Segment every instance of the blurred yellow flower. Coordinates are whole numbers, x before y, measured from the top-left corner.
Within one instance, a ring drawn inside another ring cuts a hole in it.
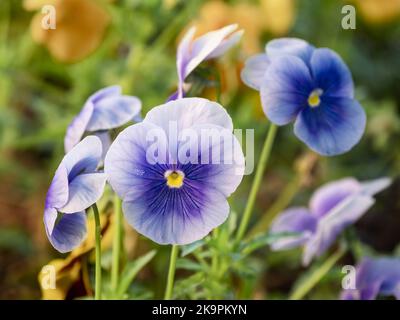
[[[355,5],[356,5],[358,10],[366,21],[370,23],[377,24],[382,24],[391,22],[400,16],[400,0],[354,0]]]
[[[63,62],[71,63],[81,60],[93,52],[100,45],[106,29],[110,22],[110,17],[103,7],[93,0],[24,0],[24,6],[26,10],[39,10],[45,5],[54,5],[56,12],[56,29],[47,29],[42,28],[42,21],[45,15],[39,11],[32,19],[31,24],[31,33],[34,41],[45,46],[56,59]]]
[[[283,35],[287,33],[293,24],[295,16],[295,0],[260,0],[258,4],[248,3],[239,3],[234,5],[230,5],[222,1],[210,1],[205,3],[200,10],[199,16],[192,25],[196,26],[198,35],[214,30],[233,23],[239,24],[239,28],[245,30],[245,37],[243,37],[243,49],[247,54],[251,54],[261,51],[260,39],[263,32],[269,32],[277,36]]]

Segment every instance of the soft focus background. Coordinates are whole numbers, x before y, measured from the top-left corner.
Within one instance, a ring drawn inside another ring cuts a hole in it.
[[[281,209],[289,205],[304,205],[315,188],[328,181],[351,175],[362,180],[388,175],[396,177],[400,170],[400,0],[288,0],[208,1],[190,0],[0,0],[0,299],[74,298],[90,294],[93,240],[89,238],[83,246],[68,256],[58,254],[48,243],[42,221],[45,193],[63,153],[63,137],[68,124],[90,94],[107,85],[120,84],[126,94],[138,96],[143,102],[144,112],[161,103],[174,91],[177,80],[175,65],[176,44],[189,25],[197,25],[199,34],[233,23],[238,23],[245,31],[241,44],[219,60],[203,66],[190,78],[195,84],[190,94],[217,100],[215,67],[221,80],[220,102],[227,108],[237,128],[255,128],[257,146],[261,144],[266,133],[267,121],[262,112],[257,92],[242,85],[239,75],[245,59],[250,55],[262,51],[266,42],[276,37],[291,36],[303,38],[317,46],[329,47],[337,51],[351,68],[357,88],[357,96],[368,113],[368,126],[362,141],[348,154],[332,158],[318,158],[293,136],[291,125],[280,129],[258,199],[252,222],[253,232],[267,228],[270,221]],[[392,187],[378,196],[377,204],[349,232],[357,248],[343,259],[342,263],[354,263],[355,252],[400,255],[400,181],[396,180]],[[240,298],[286,298],[288,292],[309,270],[301,267],[299,249],[275,254],[265,248],[256,252],[248,262],[247,269],[255,271],[245,275],[249,280],[240,291]],[[161,248],[141,237],[127,226],[125,234],[126,260],[134,258],[155,247],[158,251],[156,257],[140,272],[133,288],[135,298],[160,298],[163,292],[168,260],[168,247]],[[336,299],[340,290],[341,269],[337,267],[312,291],[308,298]],[[61,274],[58,289],[51,293],[42,293],[38,281],[39,270],[51,260]],[[41,9],[44,4],[54,4],[57,10],[57,29],[50,33],[40,29]],[[353,4],[357,10],[357,30],[343,30],[341,9],[346,4]],[[244,206],[251,179],[247,176],[231,201],[233,210],[240,213]],[[110,235],[106,234],[103,241],[105,251],[103,265],[106,270],[110,264]],[[104,233],[111,230],[112,218],[104,221]],[[191,275],[190,270],[178,270],[178,277]]]

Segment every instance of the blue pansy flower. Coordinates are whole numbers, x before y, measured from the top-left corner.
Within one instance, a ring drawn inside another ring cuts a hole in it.
[[[354,87],[350,71],[338,54],[328,48],[316,48],[301,39],[289,38],[284,38],[271,41],[266,46],[266,53],[257,55],[249,58],[242,72],[242,80],[249,86],[260,91],[263,110],[270,121],[277,125],[285,125],[294,121],[294,132],[296,136],[316,152],[322,155],[332,156],[347,152],[358,143],[362,136],[366,125],[366,116],[364,110],[354,97]]]
[[[95,133],[102,140],[104,151],[106,151],[111,141],[107,131],[111,129],[117,128],[127,123],[132,120],[140,120],[141,102],[137,97],[121,95],[121,86],[110,86],[98,91],[89,97],[85,103],[80,113],[76,116],[68,127],[64,141],[65,152],[69,151],[81,140],[85,133]]]
[[[293,232],[295,235],[282,238],[273,243],[271,247],[274,250],[285,250],[300,246],[304,246],[303,257],[303,264],[308,265],[314,257],[322,255],[334,242],[338,236],[345,228],[354,223],[374,204],[375,200],[373,196],[389,186],[392,181],[388,178],[382,178],[361,183],[353,178],[345,178],[343,179],[329,183],[323,186],[314,193],[310,201],[309,208],[301,207],[290,208],[280,214],[274,221],[271,227],[271,233],[275,234],[287,232]]]
[[[389,297],[393,296],[398,300],[400,300],[400,258],[391,258],[386,257],[382,258],[364,258],[356,267],[356,276],[355,289],[351,289],[343,290],[341,294],[341,299],[346,300],[375,300],[378,296]]]
[[[184,84],[185,80],[194,69],[204,61],[218,57],[224,54],[229,49],[239,41],[243,33],[243,30],[235,31],[238,25],[235,24],[229,25],[214,31],[209,32],[195,39],[194,36],[196,31],[195,27],[190,28],[183,37],[178,46],[177,53],[177,61],[176,61],[178,77],[178,91],[172,95],[168,100],[175,100],[175,99],[184,97]]]
[[[105,173],[97,172],[96,169],[101,160],[102,152],[102,145],[100,139],[95,136],[88,136],[69,151],[64,157],[56,171],[46,197],[44,215],[45,230],[49,240],[55,249],[61,252],[69,252],[79,245],[83,241],[86,236],[86,219],[85,210],[95,203],[102,196],[106,180]]]
[[[105,170],[109,182],[114,190],[123,199],[123,212],[130,225],[140,233],[160,244],[187,244],[202,238],[226,220],[230,211],[227,197],[236,190],[242,179],[244,171],[244,157],[240,144],[232,133],[233,127],[231,118],[221,105],[202,98],[182,98],[153,108],[141,123],[132,125],[121,132],[111,146],[105,158]],[[156,149],[151,138],[153,135],[157,136]],[[185,136],[192,137],[185,144],[181,138]],[[209,144],[203,137],[204,132],[209,136],[205,139],[211,139]],[[227,139],[221,140],[221,135]],[[211,161],[216,158],[220,161]]]

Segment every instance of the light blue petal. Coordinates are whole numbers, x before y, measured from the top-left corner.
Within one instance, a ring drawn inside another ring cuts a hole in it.
[[[291,235],[280,239],[274,242],[271,246],[272,250],[278,251],[279,250],[284,250],[294,248],[302,245],[310,238],[311,234],[315,231],[317,222],[316,218],[312,216],[307,208],[296,207],[288,209],[281,213],[273,222],[270,232],[271,234],[290,233],[298,233],[298,235]]]
[[[269,57],[265,54],[257,54],[247,59],[244,67],[241,72],[241,78],[244,83],[248,86],[256,90],[260,90],[260,87],[262,83],[263,78],[270,63]]]
[[[87,233],[86,224],[86,217],[85,212],[78,212],[70,214],[64,214],[56,224],[57,212],[55,209],[49,209],[45,211],[44,221],[46,233],[50,242],[56,250],[62,253],[70,252],[75,248],[79,246],[86,237]]]
[[[48,190],[46,197],[45,207],[47,208],[58,207],[62,206],[67,202],[68,198],[68,173],[63,163],[61,163],[57,169],[55,173],[54,177]]]
[[[303,259],[303,264],[308,265],[314,257],[322,255],[335,241],[338,236],[345,228],[354,223],[373,205],[375,201],[372,197],[358,193],[348,197],[321,218],[318,223],[316,231],[307,242],[304,248]]]
[[[342,154],[348,151],[356,145],[360,140],[364,132],[366,124],[366,116],[364,111],[360,104],[355,100],[344,98],[331,98],[323,97],[321,105],[317,107],[313,108],[308,107],[301,111],[295,122],[294,131],[297,137],[309,146],[309,148],[322,155],[331,156]]]
[[[86,130],[87,125],[89,122],[93,112],[94,107],[91,102],[87,102],[79,114],[76,116],[68,127],[64,140],[64,145],[65,153],[68,153],[75,145],[79,143],[83,136]]]
[[[101,160],[102,152],[102,145],[101,141],[98,137],[94,136],[87,136],[67,153],[62,161],[62,163],[65,167],[68,173],[69,182],[77,175],[83,172],[87,173],[92,172],[96,169],[98,165]]]
[[[354,98],[354,87],[352,77],[350,71],[340,56],[332,50],[325,48],[315,49],[311,59],[311,69],[317,87],[323,90],[324,96],[340,97],[347,98]]]
[[[287,124],[295,119],[300,111],[307,106],[307,100],[310,93],[313,89],[313,82],[309,70],[304,62],[299,58],[292,56],[283,56],[275,60],[268,68],[261,85],[261,99],[264,112],[270,121],[278,125],[283,125]]]
[[[280,39],[275,39],[268,42],[265,49],[268,56],[271,60],[273,60],[278,57],[284,56],[286,55],[295,56],[301,59],[308,65],[311,58],[312,52],[313,54],[314,47],[307,42],[301,39],[295,38],[278,38]]]
[[[63,213],[72,213],[85,210],[99,200],[103,193],[105,185],[106,179],[106,175],[103,173],[91,173],[87,174],[81,174],[77,176],[70,182],[69,187],[69,197],[67,203],[62,207],[57,210]]]
[[[88,124],[87,123],[86,131],[91,131],[106,130],[116,128],[121,126],[132,120],[136,116],[140,113],[141,107],[141,102],[138,98],[131,96],[114,96],[103,98],[94,104],[94,110],[91,118]]]

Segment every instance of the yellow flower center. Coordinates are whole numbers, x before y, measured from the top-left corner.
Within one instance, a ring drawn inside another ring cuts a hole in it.
[[[164,175],[166,179],[166,184],[171,188],[180,188],[183,184],[184,178],[185,176],[183,172],[179,170],[167,170]]]
[[[308,98],[308,103],[310,107],[318,107],[320,104],[321,100],[320,99],[321,94],[322,96],[323,91],[320,89],[316,89],[312,91]]]

